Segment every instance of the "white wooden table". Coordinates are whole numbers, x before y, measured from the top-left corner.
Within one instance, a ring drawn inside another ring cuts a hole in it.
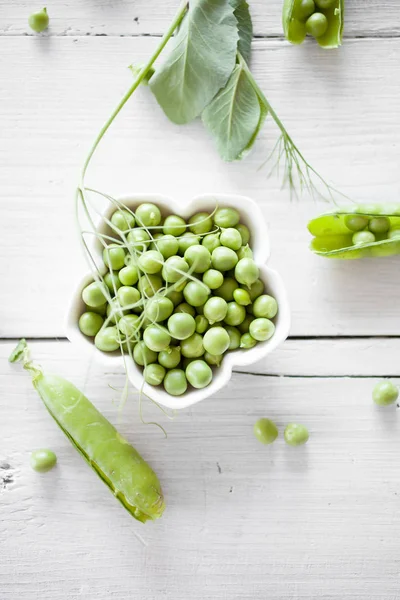
[[[112,193],[150,191],[186,197],[211,190],[251,195],[260,203],[270,226],[273,251],[271,264],[281,271],[289,291],[293,314],[292,337],[264,362],[234,374],[229,386],[212,399],[180,413],[171,423],[151,406],[145,406],[145,418],[157,418],[168,430],[168,441],[156,429],[140,424],[136,397],[132,393],[118,426],[158,471],[169,507],[161,521],[140,526],[119,506],[54,425],[36,395],[26,374],[9,366],[6,359],[17,338],[29,337],[35,358],[47,368],[74,381],[115,424],[118,420],[116,394],[109,386],[123,387],[123,371],[109,372],[64,340],[63,317],[76,277],[83,265],[74,229],[72,196],[80,165],[98,129],[130,83],[129,63],[144,61],[178,5],[176,0],[69,0],[47,3],[52,25],[46,36],[30,35],[26,18],[37,6],[24,0],[0,0],[0,185],[1,305],[0,338],[0,600],[206,600],[323,600],[399,600],[400,472],[400,416],[395,405],[382,411],[371,403],[371,387],[384,375],[400,382],[400,293],[399,258],[335,264],[313,256],[308,249],[307,219],[327,208],[306,198],[292,204],[276,179],[257,169],[274,143],[276,131],[269,121],[253,154],[240,164],[222,164],[199,123],[178,129],[167,121],[146,89],[139,90],[116,123],[95,159],[89,182]],[[303,152],[323,175],[360,202],[400,201],[400,5],[398,0],[347,0],[346,36],[341,51],[325,52],[311,42],[295,49],[282,40],[280,20],[281,0],[251,0],[256,35],[253,67],[256,77]],[[252,425],[259,416],[269,416],[282,427],[290,421],[304,422],[312,432],[309,444],[300,450],[286,447],[281,438],[271,449],[260,446],[252,436]],[[60,459],[56,470],[42,477],[29,469],[29,452],[38,446],[52,447]]]

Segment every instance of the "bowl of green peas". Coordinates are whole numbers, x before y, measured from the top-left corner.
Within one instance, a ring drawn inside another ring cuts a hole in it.
[[[235,367],[248,365],[265,357],[287,338],[290,326],[290,312],[286,291],[280,275],[267,265],[270,254],[268,230],[262,213],[255,201],[243,196],[215,194],[203,195],[183,204],[165,196],[142,194],[110,201],[98,222],[93,239],[87,246],[92,271],[81,279],[72,300],[67,319],[67,335],[70,340],[96,352],[109,365],[124,366],[132,385],[160,404],[173,409],[182,409],[213,395],[228,383]]]

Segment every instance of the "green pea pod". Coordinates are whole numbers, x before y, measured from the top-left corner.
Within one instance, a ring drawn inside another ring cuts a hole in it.
[[[132,516],[142,522],[161,517],[165,507],[163,495],[157,476],[136,450],[122,437],[114,427],[74,385],[62,378],[54,375],[45,375],[40,368],[34,365],[29,359],[27,346],[25,340],[21,340],[9,359],[11,363],[22,360],[24,368],[31,373],[34,386],[38,392],[50,414],[74,446]]]
[[[287,40],[293,44],[302,44],[307,34],[307,28],[306,23],[309,18],[318,13],[322,13],[326,19],[327,24],[325,33],[315,38],[319,45],[326,49],[338,48],[342,42],[344,22],[344,0],[333,0],[330,6],[326,8],[314,7],[313,12],[308,11],[304,13],[304,0],[284,0],[282,17],[284,33]]]
[[[357,259],[365,257],[382,257],[400,254],[400,205],[392,206],[368,206],[350,207],[346,209],[341,208],[334,212],[322,215],[311,221],[307,226],[314,238],[311,243],[311,250],[320,256],[343,259]]]

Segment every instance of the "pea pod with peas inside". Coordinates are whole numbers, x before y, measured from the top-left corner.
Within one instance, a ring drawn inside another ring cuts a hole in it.
[[[343,32],[344,18],[344,0],[284,0],[283,11],[283,26],[286,39],[293,44],[302,44],[308,34],[315,38],[319,45],[326,49],[336,48],[341,45]]]
[[[308,229],[314,237],[311,243],[311,250],[322,257],[343,259],[357,259],[367,257],[382,257],[400,254],[400,204],[391,206],[365,206],[342,208],[332,213],[322,215],[312,220],[308,225]]]

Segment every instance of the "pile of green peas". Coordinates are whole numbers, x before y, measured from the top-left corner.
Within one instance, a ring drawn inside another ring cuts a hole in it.
[[[348,229],[353,232],[352,241],[353,245],[357,246],[384,240],[385,239],[391,239],[400,238],[400,227],[396,226],[391,226],[391,220],[386,216],[348,215],[345,220],[345,223]]]
[[[275,327],[273,320],[277,316],[278,306],[275,298],[267,294],[249,244],[251,235],[247,226],[240,222],[240,213],[233,207],[218,207],[213,213],[197,212],[186,221],[178,215],[163,215],[157,205],[143,202],[134,212],[122,205],[112,215],[108,223],[110,231],[100,239],[104,243],[103,260],[108,272],[83,288],[82,297],[85,307],[79,319],[79,328],[84,335],[94,338],[95,347],[104,352],[120,351],[130,355],[137,365],[143,367],[144,379],[148,384],[156,386],[162,385],[169,394],[178,396],[185,393],[189,385],[198,389],[210,385],[214,370],[220,366],[226,352],[253,348],[257,343],[267,341],[274,335]]]
[[[327,16],[322,12],[333,7],[337,2],[337,0],[300,0],[295,3],[293,13],[293,17],[299,21],[299,33],[302,41],[304,35],[303,28],[305,32],[315,38],[320,38],[327,32],[329,24]]]

